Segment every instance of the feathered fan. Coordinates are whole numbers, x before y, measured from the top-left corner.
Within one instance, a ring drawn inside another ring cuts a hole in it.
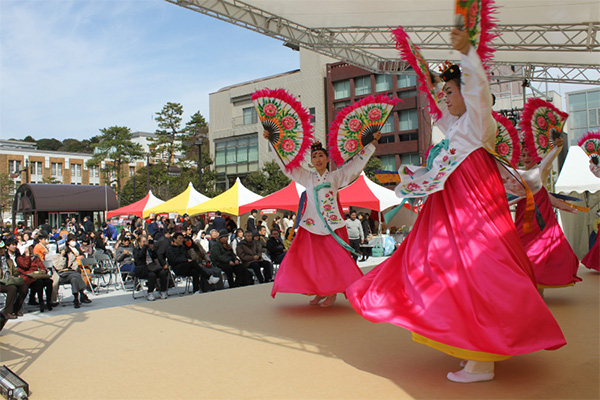
[[[346,107],[339,112],[332,124],[328,136],[328,146],[331,158],[337,165],[341,165],[359,152],[373,140],[373,133],[380,131],[399,99],[393,99],[383,95],[378,96],[369,96],[353,104]]]
[[[518,132],[511,122],[504,116],[495,112],[491,112],[496,121],[498,130],[496,134],[496,146],[495,150],[498,155],[508,162],[515,166],[519,163],[520,153],[521,152]]]
[[[578,145],[583,149],[593,162],[596,166],[600,165],[600,132],[589,132],[578,140]]]
[[[553,141],[560,132],[562,132],[568,114],[559,110],[550,103],[539,98],[533,98],[528,100],[523,109],[520,122],[521,130],[524,133],[525,145],[531,156],[534,163],[538,163],[553,147]]]
[[[291,170],[300,166],[313,139],[312,134],[313,130],[310,120],[310,115],[294,97],[283,89],[265,89],[254,92],[251,98],[256,108],[260,120],[265,130],[269,131],[269,139],[278,155],[285,165],[287,170]]]
[[[434,82],[432,82],[429,65],[422,55],[419,49],[410,39],[402,27],[399,27],[391,32],[396,42],[396,47],[400,52],[401,58],[413,68],[418,78],[419,84],[418,88],[427,95],[428,103],[428,109],[431,116],[436,121],[443,115],[437,104],[442,100],[443,94],[441,91],[436,97]]]
[[[488,69],[486,64],[493,58],[493,54],[495,50],[491,45],[491,41],[499,35],[492,30],[496,27],[496,22],[493,16],[497,11],[493,0],[456,0],[455,7],[455,26],[460,29],[465,29],[468,34],[472,46],[477,49],[477,52],[485,68]]]

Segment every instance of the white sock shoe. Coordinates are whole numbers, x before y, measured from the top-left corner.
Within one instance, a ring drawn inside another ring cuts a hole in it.
[[[328,297],[319,305],[322,307],[332,307],[336,300],[337,294],[333,294],[335,295],[326,296]]]
[[[220,278],[215,276],[211,276],[208,280],[208,283],[211,284],[215,284],[219,282],[220,280]]]
[[[453,382],[462,383],[469,383],[489,381],[493,380],[494,376],[494,372],[484,373],[471,373],[467,372],[463,369],[456,372],[449,372],[447,375],[447,379]]]

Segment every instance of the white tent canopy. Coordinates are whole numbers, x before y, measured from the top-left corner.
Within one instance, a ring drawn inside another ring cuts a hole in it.
[[[453,25],[454,0],[429,0],[425,1],[403,0],[284,0],[246,0],[242,3],[234,0],[166,0],[173,3],[283,41],[293,48],[302,47],[376,72],[395,71],[403,68],[389,32],[390,28],[402,25],[416,44],[421,47],[426,59],[433,62],[458,59],[458,53],[450,50],[448,34]],[[560,0],[495,0],[498,10],[498,30],[503,36],[493,42],[496,52],[495,63],[526,67],[524,71],[518,70],[512,78],[594,84],[600,78],[600,43],[597,36],[600,25],[600,3],[596,0],[579,0],[575,2]],[[510,81],[511,75],[505,75],[506,79]],[[499,70],[494,76],[499,77]]]
[[[576,203],[590,208],[590,213],[577,212],[577,214],[573,214],[562,211],[560,213],[561,220],[564,232],[571,246],[579,258],[583,258],[588,250],[588,240],[592,227],[592,222],[596,217],[595,211],[599,209],[600,195],[600,179],[593,175],[589,169],[589,158],[581,148],[577,146],[571,146],[569,150],[558,179],[555,186],[555,191],[565,193],[582,200]]]
[[[589,159],[584,150],[577,146],[570,146],[563,166],[555,186],[555,191],[560,192],[569,193],[573,192],[582,193],[586,191],[595,192],[600,190],[600,179],[595,176],[589,169]]]

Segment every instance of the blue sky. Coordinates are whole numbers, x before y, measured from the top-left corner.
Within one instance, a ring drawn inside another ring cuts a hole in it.
[[[162,0],[98,0],[94,1],[38,0],[0,0],[0,139],[23,138],[29,134],[35,138],[76,138],[80,140],[99,134],[99,129],[116,125],[129,127],[134,131],[156,131],[154,116],[168,102],[180,102],[185,109],[184,122],[198,110],[208,119],[208,95],[224,86],[299,68],[299,54],[283,46],[282,42],[172,4]]]

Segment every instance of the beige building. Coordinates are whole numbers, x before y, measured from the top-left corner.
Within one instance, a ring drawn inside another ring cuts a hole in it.
[[[209,135],[211,152],[215,161],[215,170],[218,175],[217,186],[225,190],[234,184],[236,177],[242,177],[261,168],[264,163],[273,159],[269,151],[267,141],[262,138],[263,130],[250,97],[254,91],[266,88],[274,89],[283,88],[295,95],[312,116],[312,122],[315,129],[315,137],[324,142],[327,122],[325,111],[325,90],[326,64],[336,61],[300,48],[300,69],[222,88],[216,92],[209,95],[210,113],[210,131]]]

